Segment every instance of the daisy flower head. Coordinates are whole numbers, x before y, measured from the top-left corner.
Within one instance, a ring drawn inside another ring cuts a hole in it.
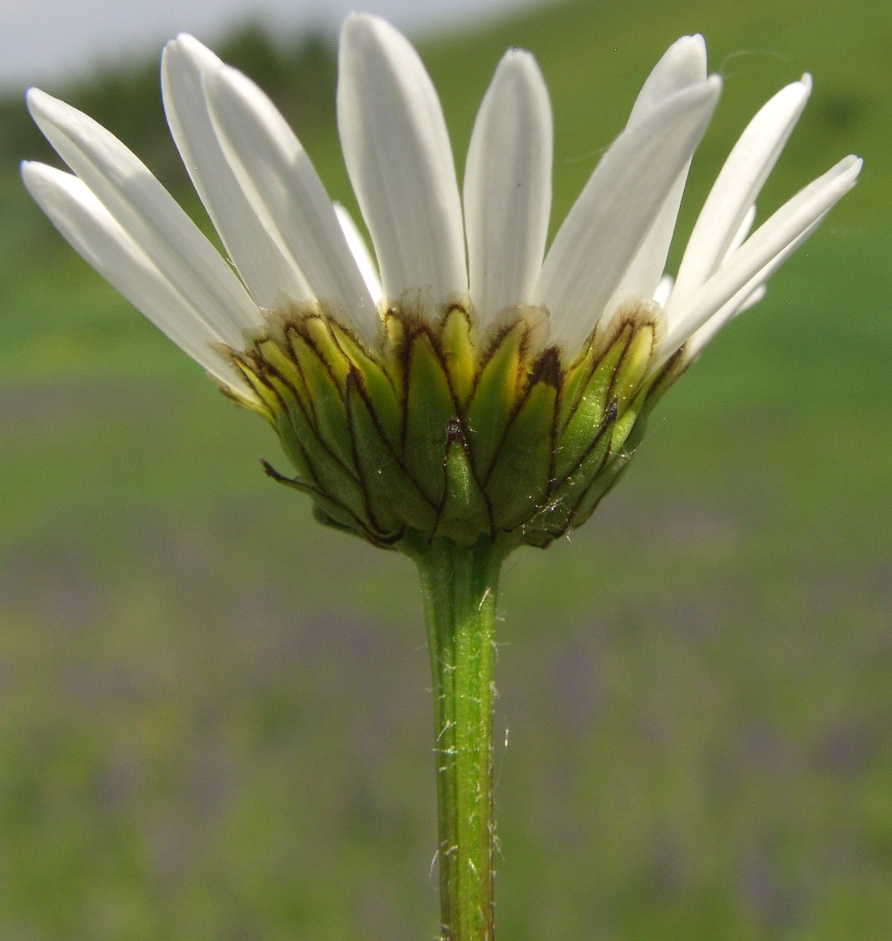
[[[482,538],[543,546],[586,519],[626,465],[652,405],[721,326],[762,296],[767,278],[808,236],[856,180],[862,161],[848,156],[788,201],[752,234],[755,200],[805,105],[812,84],[808,75],[779,91],[754,117],[727,158],[695,225],[674,282],[663,273],[690,162],[719,98],[721,80],[707,74],[703,37],[685,36],[670,47],[646,80],[623,131],[608,148],[546,252],[551,197],[552,119],[547,89],[532,54],[512,49],[500,61],[475,120],[461,191],[437,93],[416,51],[395,28],[375,16],[351,15],[342,26],[336,116],[346,165],[373,251],[345,209],[332,203],[298,139],[262,90],[187,34],[168,43],[162,58],[163,104],[175,143],[229,258],[223,258],[138,158],[90,117],[34,88],[27,95],[31,115],[73,173],[28,161],[21,166],[25,186],[65,238],[110,283],[208,371],[235,401],[260,413],[277,431],[295,475],[268,474],[312,497],[316,518],[384,546],[441,536],[467,546]]]

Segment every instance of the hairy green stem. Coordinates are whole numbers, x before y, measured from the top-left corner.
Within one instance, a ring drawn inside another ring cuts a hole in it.
[[[486,537],[469,547],[442,538],[418,543],[410,553],[419,567],[424,599],[433,680],[439,835],[438,853],[441,907],[442,941],[493,941],[493,877],[492,726],[494,627],[497,584],[504,551]]]

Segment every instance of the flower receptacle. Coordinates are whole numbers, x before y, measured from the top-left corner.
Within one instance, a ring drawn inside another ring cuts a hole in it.
[[[616,311],[610,333],[594,334],[574,361],[566,364],[558,347],[541,345],[543,310],[521,307],[506,310],[481,337],[473,309],[454,303],[435,319],[426,318],[412,304],[394,304],[385,313],[377,344],[372,349],[320,308],[289,310],[268,319],[267,329],[232,358],[260,399],[260,411],[276,431],[297,475],[289,479],[265,465],[273,476],[312,497],[316,518],[384,547],[397,547],[406,538],[446,538],[464,546],[481,538],[542,547],[585,521],[625,467],[652,404],[678,373],[675,359],[655,373],[652,366],[662,311],[656,304],[632,300]]]

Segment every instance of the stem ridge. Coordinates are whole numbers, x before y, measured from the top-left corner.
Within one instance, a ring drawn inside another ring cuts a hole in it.
[[[494,826],[492,792],[492,720],[495,610],[498,578],[505,550],[496,542],[484,536],[471,546],[462,546],[448,539],[421,540],[405,548],[418,566],[421,577],[430,652],[434,699],[434,748],[436,769],[439,831],[438,850],[442,941],[494,941],[493,867]]]

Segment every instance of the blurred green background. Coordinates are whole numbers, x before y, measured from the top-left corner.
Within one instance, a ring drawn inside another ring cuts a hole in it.
[[[475,111],[502,50],[513,44],[536,52],[556,110],[554,221],[561,221],[603,149],[622,127],[639,85],[666,46],[684,32],[704,32],[713,69],[725,75],[723,100],[694,164],[671,264],[734,137],[775,89],[813,70],[814,97],[759,201],[760,217],[850,151],[866,158],[860,185],[772,281],[767,299],[723,332],[661,405],[627,477],[586,527],[546,552],[518,551],[504,571],[497,685],[498,924],[508,941],[750,939],[881,941],[892,932],[892,416],[889,411],[892,352],[892,24],[886,0],[591,2],[546,7],[460,35],[429,37],[420,48],[442,95],[460,173]],[[306,502],[263,477],[259,456],[281,463],[277,442],[257,418],[232,407],[194,365],[86,267],[29,202],[16,177],[20,157],[51,159],[15,95],[0,105],[0,940],[223,941],[296,939],[417,941],[436,937],[435,818],[426,650],[416,578],[408,562],[315,526]],[[292,121],[334,197],[353,206],[334,131],[334,51],[311,37],[284,51],[250,28],[217,50],[266,86]],[[155,50],[142,63],[49,90],[86,109],[131,144],[200,219],[162,121]]]

